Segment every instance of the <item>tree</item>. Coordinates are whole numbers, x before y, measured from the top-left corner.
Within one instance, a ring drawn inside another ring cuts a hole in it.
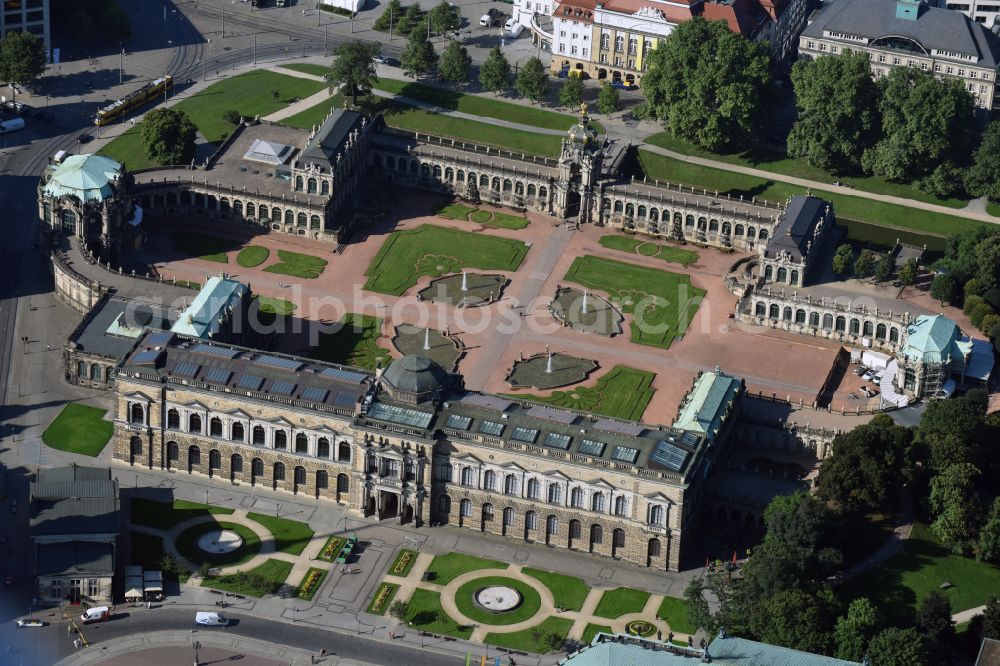
[[[581,79],[577,77],[567,77],[564,82],[559,92],[559,101],[561,106],[569,108],[579,107],[581,105],[583,96],[583,84]]]
[[[837,619],[834,635],[837,659],[860,662],[864,656],[868,643],[874,634],[879,622],[877,608],[864,596],[851,601],[846,616]]]
[[[980,144],[973,154],[972,164],[966,172],[965,181],[965,187],[969,194],[976,197],[986,196],[995,201],[1000,201],[1000,162],[995,158],[1000,152],[1000,119],[995,119],[986,126]]]
[[[438,57],[431,43],[423,30],[414,30],[409,33],[407,43],[400,58],[403,71],[407,76],[420,77],[425,75],[434,70],[437,64]]]
[[[918,608],[915,620],[916,627],[927,637],[929,643],[941,646],[951,643],[955,637],[955,627],[952,619],[952,608],[949,600],[940,590],[933,590],[922,600]]]
[[[815,597],[800,589],[790,589],[779,592],[765,602],[762,613],[751,619],[751,623],[760,639],[764,642],[803,651],[823,654],[829,650],[831,636],[829,630],[830,618],[827,608]]]
[[[532,57],[520,68],[516,80],[515,87],[519,95],[526,98],[535,103],[547,98],[550,92],[550,84],[547,69],[537,57]]]
[[[834,438],[831,455],[822,462],[817,481],[817,494],[825,500],[833,502],[849,513],[868,513],[880,509],[901,489],[905,479],[904,463],[907,451],[912,441],[912,430],[895,424],[888,415],[880,414],[870,421]]]
[[[606,80],[601,88],[598,99],[598,109],[603,114],[611,114],[617,111],[619,102],[619,91]]]
[[[140,136],[150,159],[161,165],[187,165],[192,161],[195,151],[196,128],[184,111],[168,108],[159,108],[148,112],[140,125]]]
[[[928,654],[924,637],[914,628],[903,629],[896,627],[890,627],[877,634],[869,644],[868,655],[872,666],[926,666]]]
[[[426,38],[426,27],[422,22],[423,12],[418,4],[414,4],[407,7],[405,11],[399,19],[397,27],[398,33],[408,35],[419,28],[423,29],[424,35]]]
[[[687,610],[687,615],[692,625],[699,629],[703,629],[707,632],[715,632],[715,620],[712,614],[707,600],[705,596],[706,584],[702,576],[691,579],[684,593]]]
[[[399,600],[395,600],[390,605],[388,611],[389,615],[394,618],[401,621],[405,618],[408,610],[408,603]]]
[[[906,286],[911,286],[915,281],[919,271],[919,266],[917,260],[914,258],[909,258],[904,264],[898,274],[898,278],[901,285]]]
[[[478,188],[474,178],[470,177],[467,181],[465,195],[462,197],[466,200],[474,204],[479,204],[481,200]]]
[[[875,280],[878,284],[886,281],[890,278],[895,266],[895,257],[890,253],[886,253],[881,256],[876,264],[874,274]]]
[[[1000,235],[994,232],[979,242],[976,247],[976,279],[980,289],[984,291],[1000,287],[1000,249]]]
[[[458,28],[461,22],[461,15],[458,7],[453,5],[446,0],[441,0],[439,4],[433,7],[428,14],[429,19],[432,32],[439,34]]]
[[[351,41],[341,44],[335,51],[336,56],[324,78],[331,92],[339,87],[347,95],[351,95],[353,107],[357,105],[357,99],[359,95],[368,95],[378,79],[376,68],[373,58],[380,53],[380,44],[372,42]]]
[[[380,31],[388,31],[391,25],[396,33],[401,34],[398,28],[401,19],[403,15],[403,10],[400,0],[390,0],[382,14],[376,20],[373,25],[374,29]]]
[[[931,529],[941,542],[955,554],[963,554],[969,551],[976,543],[977,532],[983,516],[981,500],[979,495],[978,480],[981,474],[977,467],[969,463],[957,463],[949,466],[931,480],[930,505],[934,519],[931,525]]]
[[[947,302],[951,303],[955,301],[959,285],[958,281],[951,275],[946,273],[936,275],[932,282],[930,293],[932,297],[940,302],[942,306]]]
[[[878,81],[880,93],[881,139],[863,153],[862,162],[865,171],[895,181],[908,182],[922,177],[934,171],[940,164],[948,162],[957,164],[966,161],[971,153],[975,133],[974,104],[972,95],[965,90],[963,82],[953,79],[938,79],[933,73],[912,67],[897,67],[889,70],[889,74]]]
[[[973,308],[969,315],[970,323],[977,329],[981,328],[984,318],[989,315],[994,314],[992,307],[983,301]]]
[[[840,245],[837,249],[833,258],[832,266],[834,273],[841,277],[850,274],[854,258],[853,251],[850,245],[845,243]]]
[[[995,563],[1000,562],[1000,497],[994,499],[987,520],[980,530],[976,555],[977,559]]]
[[[1000,599],[996,596],[991,596],[987,602],[984,610],[982,614],[983,618],[981,638],[990,638],[996,640],[1000,640]]]
[[[510,64],[500,51],[499,47],[493,47],[480,68],[479,80],[484,89],[499,94],[506,91],[509,87],[510,73]]]
[[[240,123],[242,119],[241,115],[238,110],[233,109],[229,109],[223,113],[223,120],[231,124],[236,125]]]
[[[920,191],[940,199],[945,199],[961,195],[964,189],[965,170],[951,162],[942,162],[929,174],[915,181],[913,186]]]
[[[876,259],[875,253],[865,248],[860,254],[854,265],[854,273],[859,279],[863,279],[872,275],[875,269]]]
[[[985,469],[990,458],[988,446],[991,436],[990,429],[985,423],[986,406],[979,401],[974,392],[970,392],[963,396],[945,401],[935,401],[928,404],[916,433],[914,442],[918,450],[919,456],[934,472],[941,472],[953,464],[966,463]]]
[[[991,339],[1000,337],[1000,314],[990,313],[983,317],[978,327],[982,333]]]
[[[791,77],[795,93],[797,118],[787,139],[788,155],[794,157],[803,158],[811,165],[833,172],[856,171],[861,167],[860,155],[877,140],[878,118],[878,88],[872,77],[867,54],[856,52],[796,62],[792,68]]]
[[[22,86],[32,81],[41,75],[44,71],[46,63],[46,54],[44,42],[32,33],[24,32],[9,32],[0,42],[0,81]]]
[[[641,84],[650,111],[673,135],[709,150],[735,149],[747,146],[762,119],[763,95],[771,81],[771,58],[768,45],[753,42],[731,31],[724,21],[708,21],[700,17],[680,23],[647,57],[648,69]]]
[[[197,572],[197,576],[203,579],[207,579],[211,574],[213,568],[210,562],[205,561],[200,564]]]
[[[439,69],[439,74],[443,80],[456,84],[468,83],[471,64],[471,59],[465,47],[456,41],[450,41],[442,53]]]

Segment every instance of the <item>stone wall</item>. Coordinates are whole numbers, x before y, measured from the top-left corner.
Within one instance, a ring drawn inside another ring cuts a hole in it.
[[[56,297],[75,311],[85,314],[91,311],[108,290],[98,282],[94,282],[73,270],[62,253],[57,250],[53,250],[50,261],[53,273]]]

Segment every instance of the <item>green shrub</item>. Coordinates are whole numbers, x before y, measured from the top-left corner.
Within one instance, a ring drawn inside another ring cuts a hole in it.
[[[241,114],[237,110],[231,109],[224,112],[222,118],[227,122],[231,124],[236,125],[240,123],[242,119]]]

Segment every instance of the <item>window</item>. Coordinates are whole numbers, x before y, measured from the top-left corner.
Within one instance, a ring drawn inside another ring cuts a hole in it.
[[[824,43],[820,43],[819,48],[820,51],[822,52],[826,52],[827,50],[827,45]]]
[[[975,79],[977,78],[977,72],[973,70],[970,70],[969,75],[970,78]]]
[[[608,58],[607,54],[601,54],[600,57],[600,63],[605,65],[608,64]]]
[[[200,415],[196,414],[192,414],[189,418],[189,426],[188,431],[194,433],[201,433],[201,419]]]
[[[444,463],[439,467],[438,474],[438,479],[442,481],[452,481],[452,468],[450,463]]]
[[[279,450],[283,450],[287,449],[287,434],[284,430],[279,430],[274,432],[274,449]]]
[[[616,37],[615,44],[615,51],[620,53],[624,51],[624,37],[620,35]]]
[[[660,505],[652,505],[650,508],[649,519],[649,523],[653,525],[664,525],[664,508]]]
[[[539,482],[535,479],[529,479],[527,486],[527,497],[530,499],[539,499],[540,495],[540,489]]]
[[[466,486],[470,486],[474,485],[475,481],[475,476],[472,468],[468,467],[464,467],[461,472],[461,485]]]
[[[892,64],[897,66],[901,64],[901,59],[897,57],[894,57],[893,60]]]
[[[97,597],[100,593],[100,580],[92,578],[87,580],[87,595],[91,597]]]
[[[252,433],[253,441],[253,445],[258,446],[265,446],[265,431],[263,427],[258,425],[254,427]]]
[[[627,516],[629,512],[628,501],[624,496],[620,496],[615,499],[614,510],[615,515],[622,516]]]
[[[570,503],[572,507],[577,508],[583,508],[583,492],[581,488],[574,488],[571,492],[571,499]]]
[[[491,470],[484,471],[483,484],[483,489],[491,491],[495,490],[496,482],[496,477],[495,472]]]
[[[572,33],[572,39],[578,39],[578,33]]]
[[[178,411],[175,409],[169,409],[167,415],[167,429],[179,430],[180,426],[180,420]]]
[[[528,530],[532,530],[537,529],[537,514],[533,511],[528,511],[525,516],[525,528]]]
[[[941,65],[939,64],[935,64],[934,67],[934,71],[936,72],[940,72],[941,70]]]
[[[620,57],[615,57],[614,64],[617,67],[623,67],[623,59]]]
[[[638,51],[638,46],[637,39],[633,38],[629,38],[629,49],[628,53],[631,55],[637,55]]]
[[[518,495],[518,480],[516,476],[512,474],[508,474],[505,478],[504,483],[504,493],[510,495]]]
[[[926,71],[927,71],[928,67],[928,66],[926,62],[923,62],[920,64],[921,70]]]
[[[831,53],[835,54],[838,52],[838,48],[836,45],[832,45],[830,50],[831,52]]]
[[[446,514],[450,513],[450,509],[451,501],[449,495],[442,495],[439,499],[439,512]]]
[[[813,41],[808,41],[807,44],[807,48],[810,49],[815,49],[815,42]]]
[[[244,428],[243,424],[237,422],[232,424],[231,429],[231,438],[233,441],[240,442],[244,441]]]
[[[957,71],[957,75],[960,77],[964,77],[966,73],[966,72],[964,69],[960,68]]]
[[[382,462],[382,477],[397,478],[399,477],[399,461],[390,459],[384,459]]]
[[[548,503],[553,504],[557,504],[561,503],[561,486],[557,484],[550,484],[548,487],[547,499]]]
[[[460,503],[460,517],[470,517],[472,514],[472,505],[470,499],[463,499]]]
[[[306,434],[302,433],[297,433],[295,439],[295,453],[308,453],[308,438]]]
[[[566,32],[564,31],[560,31],[560,37],[566,37]]]
[[[554,535],[558,533],[559,528],[558,517],[554,516],[548,516],[546,522],[546,535]]]
[[[582,51],[582,56],[585,58],[587,58],[588,54],[588,50],[587,48],[583,48]]]
[[[954,71],[954,68],[949,66],[949,67],[946,68],[946,74],[951,75],[953,75]]]
[[[138,404],[132,404],[130,410],[130,422],[134,424],[142,424],[145,422],[144,415],[144,409],[142,405]]]
[[[599,492],[593,495],[591,505],[592,503],[592,510],[596,512],[601,512],[603,513],[606,509],[605,497],[603,493]]]
[[[512,526],[514,523],[514,509],[508,507],[503,510],[502,517],[504,526]]]
[[[220,418],[214,417],[210,421],[210,430],[209,434],[213,437],[222,437],[222,423]]]
[[[571,45],[571,55],[576,55],[578,51],[578,50],[577,46],[573,45],[572,47]]]
[[[603,49],[609,49],[610,35],[606,33],[601,35],[601,39],[600,48]]]
[[[326,438],[319,438],[317,441],[317,449],[316,453],[317,457],[326,458],[330,458],[330,441]]]

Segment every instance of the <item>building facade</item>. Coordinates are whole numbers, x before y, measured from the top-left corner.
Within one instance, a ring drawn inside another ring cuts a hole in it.
[[[996,108],[998,101],[995,94],[996,79],[1000,62],[1000,38],[988,29],[960,12],[928,6],[919,0],[836,0],[817,13],[799,39],[799,56],[806,60],[848,52],[863,52],[869,56],[873,77],[884,77],[893,67],[914,67],[941,77],[960,80],[975,100],[976,107],[987,113]]]
[[[0,36],[15,32],[28,32],[43,40],[47,54],[51,54],[50,17],[50,0],[15,0],[4,2],[0,14]]]
[[[114,458],[127,464],[190,473],[337,501],[362,515],[420,526],[450,524],[527,541],[580,550],[657,568],[677,570],[681,563],[684,536],[696,517],[704,479],[727,440],[728,424],[740,401],[743,386],[727,381],[728,390],[698,389],[690,413],[704,417],[711,433],[609,419],[463,390],[461,379],[422,357],[399,358],[378,374],[193,339],[166,332],[152,332],[141,338],[116,370]],[[706,372],[702,383],[719,376]]]
[[[997,26],[997,20],[1000,15],[1000,4],[994,0],[960,0],[956,2],[948,0],[938,0],[931,3],[938,7],[960,12],[991,30]]]

